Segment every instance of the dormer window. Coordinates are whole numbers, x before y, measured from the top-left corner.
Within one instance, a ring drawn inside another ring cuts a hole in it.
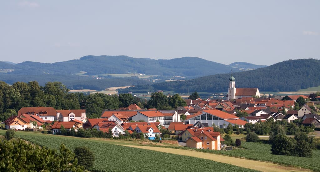
[[[72,114],[70,114],[69,117],[70,121],[75,119],[75,116]]]

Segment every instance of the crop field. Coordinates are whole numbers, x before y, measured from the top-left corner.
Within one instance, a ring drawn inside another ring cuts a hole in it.
[[[237,149],[230,151],[224,151],[202,150],[198,150],[201,151],[210,153],[226,155],[234,157],[238,157],[255,160],[271,162],[278,164],[282,164],[284,165],[304,168],[313,170],[314,171],[320,171],[320,162],[319,164],[320,156],[320,150],[315,150],[314,149],[312,158],[303,157],[289,156],[279,155],[275,155],[271,154],[271,145],[267,144],[259,143],[246,142],[242,142],[242,146],[246,148],[244,149]]]
[[[47,135],[38,133],[26,132],[16,132],[17,137],[19,137],[34,143],[53,149],[58,149],[62,143],[72,150],[78,146],[87,146],[94,152],[96,159],[93,169],[111,171],[252,171],[252,170],[231,165],[203,159],[185,156],[171,154],[136,148],[122,146],[108,143],[108,142],[99,140],[59,136]],[[0,134],[4,134],[5,130],[0,130]]]

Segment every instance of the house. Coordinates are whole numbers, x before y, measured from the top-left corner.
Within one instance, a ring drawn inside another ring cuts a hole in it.
[[[220,133],[218,132],[213,132],[209,133],[209,132],[203,130],[199,130],[194,132],[194,136],[187,140],[186,142],[186,146],[189,147],[199,149],[219,150],[220,150],[221,145],[220,140]]]
[[[93,118],[91,119],[87,119],[87,121],[83,126],[83,128],[92,128],[97,124],[100,122],[108,122],[108,119],[104,118]]]
[[[23,107],[18,111],[18,115],[22,115],[24,114],[31,115],[35,115],[39,116],[42,120],[49,121],[53,121],[57,120],[57,115],[56,110],[52,107]]]
[[[303,106],[302,106],[298,112],[298,118],[302,118],[305,114],[311,114],[312,113],[312,109],[310,107],[306,105],[305,105]]]
[[[86,112],[85,109],[82,109],[78,110],[56,110],[57,114],[57,120],[64,122],[72,121],[74,120],[78,120],[84,122],[86,122],[87,118],[86,116]]]
[[[288,114],[284,116],[282,120],[284,120],[288,122],[289,123],[299,118],[295,115],[293,114]]]
[[[119,137],[120,134],[125,134],[125,132],[124,128],[120,125],[119,125],[114,121],[109,121],[107,122],[100,122],[96,124],[95,124],[93,128],[97,129],[98,131],[102,131],[106,133],[107,133],[111,130],[113,138],[114,137]]]
[[[193,127],[193,125],[191,124],[183,124],[183,122],[173,122],[169,125],[168,129],[171,133],[175,133],[177,135],[189,128]]]
[[[7,129],[22,130],[26,130],[24,129],[28,127],[27,126],[26,122],[21,119],[17,116],[13,116],[9,118],[5,121],[5,128]]]
[[[42,119],[35,115],[29,115],[23,114],[25,115],[14,116],[9,118],[5,121],[5,125],[6,129],[24,130],[27,129],[33,129],[37,128],[38,129],[42,129],[42,124],[43,126],[44,122]]]
[[[82,128],[82,123],[80,123],[76,121],[72,121],[66,122],[57,121],[51,126],[52,130],[52,134],[56,134],[61,132],[60,131],[62,126],[66,129],[64,130],[70,131],[73,127],[75,130],[76,131],[81,128]]]
[[[240,119],[236,116],[222,111],[216,110],[205,110],[201,112],[194,115],[188,115],[185,121],[186,124],[194,124],[200,121],[202,123],[207,123],[210,127],[214,125],[219,127],[221,128],[225,128],[230,124],[234,126],[235,125],[239,125],[239,127],[243,128],[246,123],[247,122]]]
[[[128,121],[128,117],[125,116],[119,113],[115,113],[117,114],[114,114],[108,118],[109,121],[113,121],[117,123],[115,124],[121,125],[123,122]]]
[[[265,109],[259,109],[261,110],[256,110],[250,114],[252,115],[250,116],[261,116],[263,114],[268,114],[271,112],[269,110]]]
[[[263,122],[270,118],[271,116],[267,114],[262,114],[264,115],[256,116],[251,116],[243,117],[242,119],[248,122],[249,123],[254,124],[260,121]]]
[[[301,97],[306,100],[307,98],[308,100],[308,97],[304,95],[288,95],[288,97],[292,100],[296,101],[299,97]]]
[[[232,100],[241,98],[246,97],[260,97],[260,93],[258,88],[236,88],[235,85],[235,79],[232,75],[229,79],[230,83],[229,81],[228,96],[228,100]]]
[[[141,110],[141,109],[138,105],[134,104],[132,104],[128,106],[127,109],[130,110]]]
[[[136,125],[134,131],[138,133],[143,133],[147,139],[148,138],[150,140],[155,140],[157,134],[158,135],[160,139],[160,134],[161,134],[159,130],[155,125],[151,124],[148,125]]]
[[[166,115],[162,113],[160,112],[162,111],[138,111],[136,115],[132,116],[132,120],[135,121],[140,121],[149,122],[147,123],[152,122],[160,122],[161,125],[164,125],[165,117]]]
[[[317,128],[320,128],[320,120],[316,118],[305,118],[302,123],[304,125],[309,126],[314,125],[316,129]]]
[[[167,128],[168,128],[171,122],[180,122],[180,116],[177,111],[173,110],[160,110],[160,111],[164,116],[164,120],[163,125]]]
[[[103,112],[101,116],[101,118],[109,118],[114,114],[120,114],[128,120],[125,121],[129,121],[132,120],[132,117],[137,114],[137,111],[131,111],[127,110],[123,111],[111,111],[107,110]]]

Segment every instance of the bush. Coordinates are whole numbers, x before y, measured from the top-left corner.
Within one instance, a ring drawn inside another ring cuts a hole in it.
[[[305,157],[311,157],[312,155],[313,138],[308,137],[307,134],[303,133],[299,132],[301,133],[296,133],[295,137],[294,138],[296,142],[295,146],[294,153],[296,156]]]
[[[241,140],[240,139],[236,139],[235,144],[237,147],[241,146]]]
[[[15,131],[11,129],[10,129],[8,130],[7,130],[5,134],[5,138],[8,140],[12,140],[10,139],[14,138],[15,134]]]
[[[285,135],[281,134],[276,134],[278,135],[274,136],[272,143],[272,147],[271,148],[272,154],[281,155],[293,155],[294,153],[295,143],[294,139],[290,138]]]
[[[78,160],[78,164],[85,167],[87,169],[88,169],[92,168],[94,163],[95,159],[94,155],[90,149],[86,147],[76,147],[74,151],[75,154],[75,158],[79,159]]]
[[[226,134],[223,139],[225,140],[224,143],[224,144],[228,145],[228,146],[233,144],[233,141],[231,137],[229,136],[231,135]]]
[[[255,132],[249,132],[246,137],[246,141],[249,142],[258,142],[260,140],[258,136]]]

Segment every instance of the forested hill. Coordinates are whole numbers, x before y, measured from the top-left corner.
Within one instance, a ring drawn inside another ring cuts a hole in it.
[[[236,78],[236,87],[241,88],[253,88],[257,87],[261,91],[296,91],[300,89],[303,89],[320,85],[320,61],[315,59],[300,59],[298,60],[290,60],[278,63],[267,67],[249,71],[233,73],[232,75]],[[167,91],[174,91],[179,93],[183,93],[196,91],[201,92],[227,92],[228,88],[230,74],[218,74],[216,75],[212,75],[185,81],[173,82],[166,82],[150,85],[138,86],[121,91],[125,92],[130,91],[136,92],[145,91],[152,91],[160,90]]]
[[[186,57],[167,60],[163,59],[158,60],[146,58],[134,58],[126,56],[86,56],[79,59],[53,63],[41,63],[28,61],[16,64],[11,64],[7,62],[0,62],[0,69],[8,74],[21,75],[38,75],[42,74],[47,75],[47,74],[62,75],[75,75],[81,73],[91,76],[93,75],[114,74],[118,74],[139,73],[149,75],[155,75],[167,77],[178,76],[189,78],[194,78],[213,74],[234,72],[241,71],[237,68],[233,68],[233,66],[226,65],[210,61],[196,57]],[[14,69],[14,71],[7,72],[7,69]]]

